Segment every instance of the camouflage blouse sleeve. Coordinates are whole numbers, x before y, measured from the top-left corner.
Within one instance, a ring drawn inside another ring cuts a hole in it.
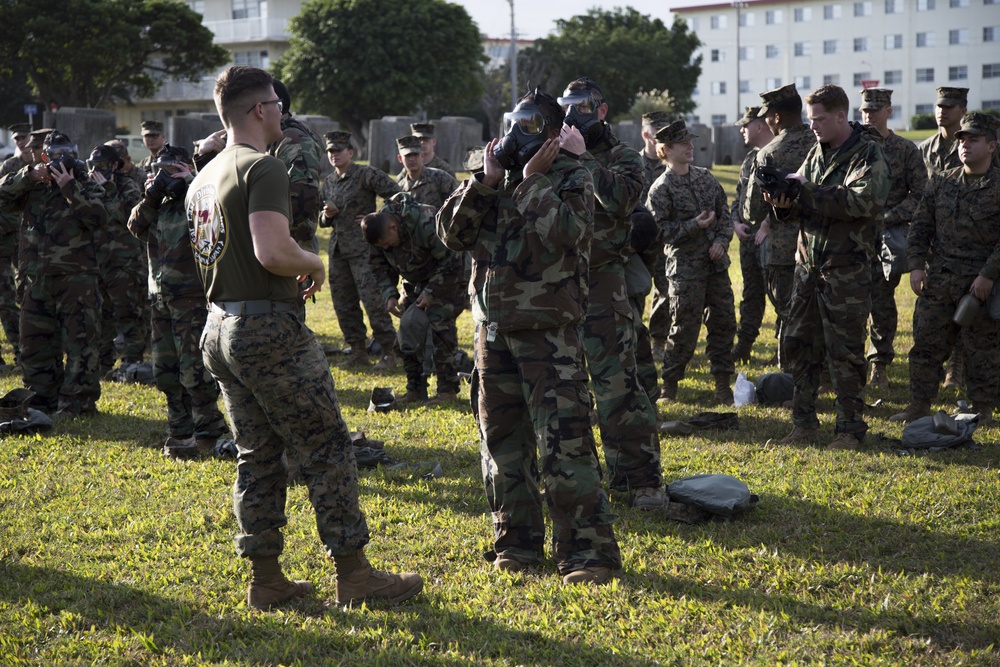
[[[623,144],[619,144],[611,149],[611,155],[607,167],[586,151],[581,157],[581,162],[588,170],[593,178],[595,199],[610,217],[617,220],[628,217],[638,202],[643,188],[643,165],[640,153]]]
[[[396,271],[392,266],[383,250],[374,246],[369,246],[369,265],[385,304],[391,298],[398,299],[400,295],[398,289],[398,275]]]
[[[911,144],[913,150],[908,150],[904,165],[905,179],[905,186],[908,190],[907,196],[895,206],[885,212],[884,222],[887,227],[904,222],[911,221],[928,181],[928,176],[926,166],[919,150]]]
[[[586,228],[593,225],[595,198],[593,180],[588,170],[581,165],[566,168],[562,173],[562,180],[558,179],[558,186],[554,187],[552,175],[557,167],[555,163],[548,174],[532,174],[517,186],[513,194],[513,200],[527,226],[534,228],[540,238],[554,246],[574,246],[585,236]]]
[[[918,204],[908,233],[906,253],[909,270],[925,270],[930,248],[936,233],[936,224],[935,215],[937,190],[940,178],[936,175],[931,177]]]
[[[800,208],[815,211],[826,217],[849,222],[854,221],[871,219],[883,211],[890,184],[887,163],[880,148],[876,144],[869,142],[866,148],[853,160],[853,164],[842,185],[822,186],[810,181],[804,183],[797,202]]]
[[[714,232],[712,242],[721,244],[724,248],[728,248],[734,234],[733,221],[727,201],[725,191],[719,183],[715,180],[715,204],[714,208],[716,216],[716,221],[712,228]]]
[[[127,226],[131,234],[142,241],[147,237],[150,227],[155,224],[159,212],[142,200],[132,208],[128,219]]]
[[[436,215],[436,234],[445,246],[455,251],[468,251],[473,249],[477,243],[481,226],[485,217],[491,213],[496,205],[499,192],[485,185],[479,180],[483,175],[477,174],[464,182],[446,201]]]

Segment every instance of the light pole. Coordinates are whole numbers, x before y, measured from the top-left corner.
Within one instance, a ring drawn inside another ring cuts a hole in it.
[[[730,4],[736,9],[736,79],[735,96],[737,105],[736,118],[737,120],[741,118],[743,113],[740,97],[740,40],[741,18],[741,10],[747,6],[746,2],[737,1]]]
[[[512,95],[511,107],[512,111],[516,107],[518,96],[517,52],[514,4],[514,0],[507,0],[510,6],[511,23],[510,42],[510,53],[509,60],[510,64]]]

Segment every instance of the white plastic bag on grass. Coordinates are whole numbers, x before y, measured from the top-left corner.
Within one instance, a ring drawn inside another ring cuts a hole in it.
[[[749,381],[743,372],[740,372],[736,378],[733,395],[736,407],[754,403],[756,399],[755,388],[754,383]]]

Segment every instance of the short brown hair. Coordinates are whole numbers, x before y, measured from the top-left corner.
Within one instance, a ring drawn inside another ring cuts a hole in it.
[[[810,105],[821,104],[828,111],[836,111],[841,110],[847,113],[850,106],[849,99],[844,89],[839,86],[831,84],[827,84],[810,93],[806,98],[806,103]]]
[[[273,76],[260,68],[244,65],[233,65],[220,74],[216,80],[214,90],[214,97],[217,109],[224,125],[230,128],[234,113],[253,105],[259,98],[261,94],[267,95],[273,92]]]

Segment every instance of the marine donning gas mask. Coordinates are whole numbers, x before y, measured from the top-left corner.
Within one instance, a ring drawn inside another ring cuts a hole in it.
[[[565,124],[577,128],[580,132],[589,148],[600,138],[603,132],[603,124],[598,118],[598,109],[604,100],[595,98],[591,92],[583,87],[578,89],[567,89],[562,96],[557,100],[566,113]]]
[[[522,103],[517,106],[513,112],[505,113],[503,119],[504,135],[494,149],[494,155],[505,170],[521,169],[538,151],[547,139],[546,127],[551,123],[536,104]]]

